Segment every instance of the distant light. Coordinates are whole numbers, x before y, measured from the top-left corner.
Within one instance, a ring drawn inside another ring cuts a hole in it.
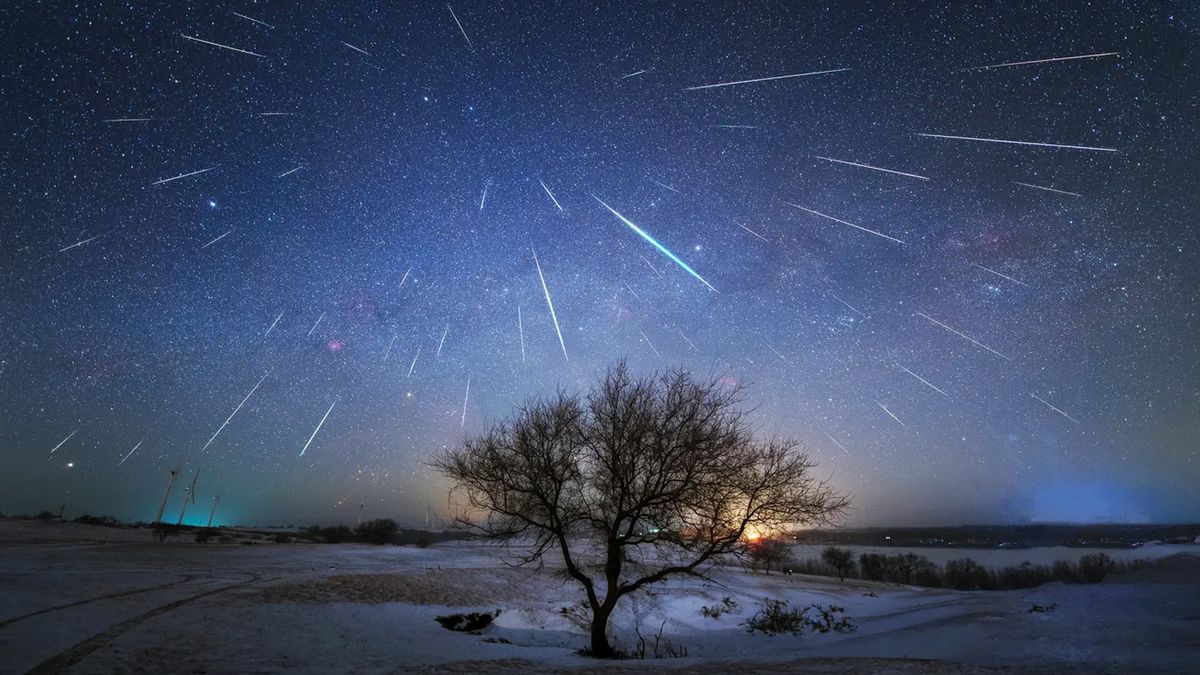
[[[209,200],[208,202],[208,206],[212,209],[216,209],[218,205],[214,200]]]
[[[74,462],[68,462],[66,465],[67,468],[72,468],[75,466]]]

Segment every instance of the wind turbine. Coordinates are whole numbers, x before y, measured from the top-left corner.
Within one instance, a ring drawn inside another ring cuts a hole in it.
[[[185,491],[181,510],[176,525],[180,526],[181,524],[188,505],[189,495],[193,504],[195,503],[195,486],[199,476],[202,467],[197,467],[193,479],[186,493]]]
[[[180,468],[177,467],[169,471],[169,480],[155,518],[155,523],[161,523],[164,510],[168,498],[174,482],[180,472]]]
[[[220,494],[214,496],[210,513],[206,527],[211,528],[213,519],[217,505],[220,499]]]

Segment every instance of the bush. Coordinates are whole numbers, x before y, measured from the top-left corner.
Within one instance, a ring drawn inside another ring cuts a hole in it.
[[[488,627],[499,614],[501,610],[497,610],[493,613],[477,612],[439,616],[434,619],[446,629],[458,632],[476,632]]]
[[[207,543],[216,533],[216,528],[210,528],[207,527],[203,528],[197,528],[194,539],[196,543]]]
[[[884,581],[885,577],[885,557],[879,554],[869,553],[860,554],[859,565],[863,578],[875,581]]]
[[[92,516],[87,513],[76,518],[74,522],[89,525],[98,525],[110,527],[121,527],[121,522],[115,518],[110,516]]]
[[[398,525],[393,519],[376,519],[360,524],[356,529],[356,533],[361,541],[368,543],[379,545],[389,543],[394,535],[398,532]]]
[[[1054,580],[1066,583],[1077,583],[1080,581],[1077,567],[1068,561],[1060,561],[1053,562],[1051,570],[1051,574]]]
[[[946,563],[943,578],[945,587],[961,590],[984,590],[994,588],[995,584],[988,571],[969,557],[963,559],[951,560]]]
[[[328,543],[335,544],[354,540],[354,533],[350,528],[344,525],[336,526],[321,528],[318,533],[321,539]]]
[[[851,632],[856,628],[850,619],[843,616],[844,608],[830,604],[824,608],[814,604],[804,609],[790,609],[786,601],[776,600],[768,600],[762,603],[758,612],[741,625],[747,627],[748,633],[761,632],[768,635],[776,635],[784,633],[800,634],[806,628],[819,633],[838,632]]]
[[[739,605],[732,598],[725,596],[720,605],[708,606],[702,606],[701,611],[702,616],[707,618],[718,619],[724,613],[734,609]]]
[[[837,570],[838,574],[839,580],[844,580],[846,575],[852,573],[854,568],[853,551],[847,548],[842,548],[830,546],[823,550],[821,557],[823,561]]]
[[[278,544],[287,544],[292,543],[292,538],[286,534],[282,533],[278,533],[273,537],[273,541]]]
[[[1114,563],[1105,553],[1095,553],[1081,556],[1078,567],[1080,577],[1084,583],[1100,583],[1114,567]]]

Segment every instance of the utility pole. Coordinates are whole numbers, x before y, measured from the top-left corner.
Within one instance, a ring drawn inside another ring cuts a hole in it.
[[[169,480],[155,518],[155,523],[161,523],[164,510],[168,498],[174,482],[181,470],[177,467],[169,471]]]
[[[177,527],[181,525],[188,504],[189,496],[190,496],[192,502],[195,503],[195,486],[202,467],[198,466],[194,474],[193,480],[187,492],[184,493],[181,509],[176,525]]]
[[[210,528],[212,527],[212,523],[216,508],[220,498],[220,494],[214,496],[210,513],[206,527]]]

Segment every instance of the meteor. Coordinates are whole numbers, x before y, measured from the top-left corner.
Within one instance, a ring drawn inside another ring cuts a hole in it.
[[[973,262],[968,261],[968,264],[985,271],[1020,285],[1026,286],[1028,285],[1021,281],[992,269],[977,264]]]
[[[323,312],[318,318],[310,330],[307,334],[307,336],[311,336],[323,319],[326,314],[327,313]]]
[[[480,211],[483,211],[490,184],[490,180],[485,183],[482,194],[480,204]]]
[[[760,78],[726,82],[696,86],[686,87],[684,91],[698,90],[732,86],[754,83],[805,77],[827,74],[848,71],[849,67],[840,69],[824,70]]]
[[[209,41],[195,37],[190,36],[181,33],[181,37],[190,40],[229,50],[252,56],[259,58],[267,58],[263,55],[249,51],[218,43]]]
[[[640,296],[630,287],[628,283],[624,283],[624,286],[634,298],[640,301]]]
[[[864,318],[868,318],[865,314],[839,297],[830,291],[830,295],[836,300],[854,312],[858,314]]]
[[[334,401],[331,405],[316,427],[304,446],[299,456],[303,457],[307,449],[325,422],[330,413],[337,402],[336,397]]]
[[[213,167],[204,169],[183,174],[173,177],[159,180],[151,184],[151,186],[162,184],[188,177],[201,174],[213,170],[218,167]]]
[[[879,407],[883,410],[894,420],[902,426],[906,426],[902,421],[885,406],[881,402],[875,401]]]
[[[450,12],[455,22],[469,47],[474,51],[474,46],[451,6],[447,3],[447,8]]]
[[[298,166],[277,176],[279,178],[285,177],[294,173],[302,169],[304,166]]]
[[[349,43],[342,41],[342,44],[349,48],[366,56],[370,56],[370,54],[364,50]]]
[[[59,250],[57,253],[61,253],[86,244],[104,235],[102,234],[100,235],[96,235],[67,246]]]
[[[757,129],[758,127],[754,125],[725,124],[724,124],[715,124],[710,126],[714,128],[733,129]]]
[[[682,194],[681,191],[671,186],[658,181],[653,179],[649,179],[654,183],[659,186],[678,194]]]
[[[138,442],[120,461],[117,466],[121,466],[140,446],[143,443],[144,439]]]
[[[1077,197],[1083,197],[1082,194],[1067,191],[1044,186],[1042,186],[1016,181],[1014,181],[1015,184],[1035,189]]]
[[[383,356],[381,362],[386,362],[397,336],[393,335]]]
[[[1009,62],[982,66],[963,68],[952,72],[961,72],[1027,65],[1075,60],[1099,58],[1113,56],[1119,56],[1119,52],[1110,52],[1106,53],[1098,53],[1061,57],[1015,62]]]
[[[899,368],[919,381],[945,397],[949,398],[948,394],[942,390],[904,366],[899,364],[895,364]]]
[[[522,359],[523,364],[526,360],[526,355],[521,308],[519,304],[517,306],[519,340]]]
[[[111,118],[102,120],[107,123],[133,123],[153,121],[154,118]]]
[[[865,164],[819,156],[813,156],[814,158],[826,161],[878,171],[928,181],[930,178],[914,174],[888,169],[873,166]]]
[[[233,232],[237,228],[233,228],[228,231],[218,236],[207,243],[200,247],[202,250],[214,244],[228,235]]]
[[[620,76],[618,79],[626,79],[641,75],[649,71],[646,69],[642,69],[625,75]]]
[[[439,344],[435,356],[440,358],[440,355],[446,338],[448,333],[449,325],[447,324],[439,342]]]
[[[564,211],[562,207],[551,191],[544,182],[539,179],[539,182],[554,204],[560,212]]]
[[[203,453],[211,444],[219,434],[223,430],[245,403],[259,387],[269,374],[267,372],[254,386],[247,394],[228,417],[210,438],[202,448],[200,452]]]
[[[712,291],[717,292],[717,290],[695,271],[664,246],[647,233],[614,209],[598,197],[594,195],[592,195],[600,204],[640,236],[653,245],[661,252],[694,277],[706,286]]]
[[[643,331],[639,330],[640,335],[646,342],[659,359],[665,363],[665,360],[649,338]]]
[[[884,234],[825,214],[788,202],[784,202],[788,205],[806,212],[846,225],[853,227],[860,230],[889,240],[903,245],[905,242],[896,238]]]
[[[552,301],[539,261],[536,255],[536,251],[532,251],[536,267],[546,300],[565,359],[569,361],[563,338]]]
[[[761,240],[769,243],[769,240],[764,237],[760,234],[742,224],[739,224],[739,227],[744,230]]]
[[[406,271],[402,278],[398,288],[402,288],[409,275],[411,271],[411,265]]]
[[[832,442],[840,449],[849,456],[851,455],[848,450],[840,443],[829,434],[825,432],[826,437]]]
[[[411,378],[416,363],[420,353],[420,347],[418,347],[411,364],[407,376]]]
[[[677,330],[677,332],[682,339],[695,351],[699,351],[695,343],[682,333],[682,331]]]
[[[639,253],[639,257],[643,260],[659,279],[663,279],[664,278],[661,272],[644,256]]]
[[[73,437],[79,430],[76,430],[72,432],[53,448],[51,450],[49,454],[52,455],[63,445]]]
[[[236,12],[231,12],[233,15],[248,21],[270,28],[274,29],[275,27],[267,23],[253,18]]]
[[[264,338],[265,337],[270,334],[280,320],[284,314],[282,311],[273,322],[268,329],[264,334]]]
[[[1030,393],[1031,397],[1035,399],[1048,407],[1052,410],[1063,416],[1076,424],[1080,424],[1080,422],[1065,412],[1039,397],[1036,394]]]
[[[915,314],[943,328],[948,331],[953,333],[974,344],[1006,360],[1010,360],[1010,358],[986,345],[955,329],[922,313],[919,312]]]
[[[460,429],[465,429],[465,418],[469,396],[471,380],[471,375],[469,374],[466,386],[466,391],[464,396],[464,400],[461,420],[460,425]]]
[[[291,116],[295,113],[283,112],[263,112],[258,114],[263,117],[272,116]]]
[[[963,140],[994,143],[1055,148],[1116,153],[1120,151],[1113,148],[1073,145],[1022,141],[976,137],[922,133],[918,133],[915,135],[924,137],[957,140]]]

